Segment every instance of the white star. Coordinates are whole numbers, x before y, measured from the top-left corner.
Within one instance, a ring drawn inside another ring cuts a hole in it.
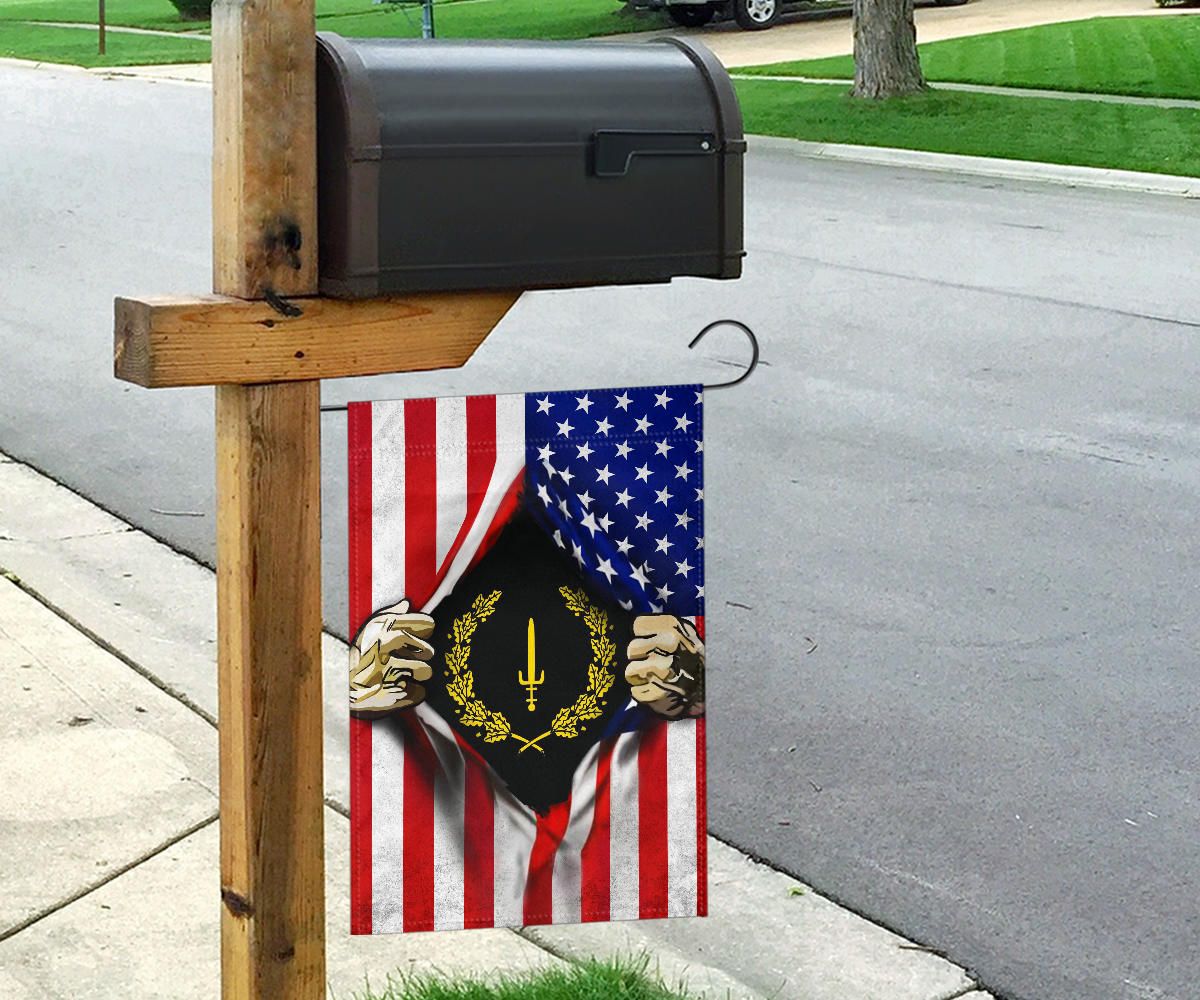
[[[653,523],[650,517],[645,513],[638,516],[636,520],[637,522],[637,527],[648,530],[651,524]]]
[[[606,514],[597,519],[601,528],[606,534],[613,520]]]
[[[538,450],[538,457],[540,461],[548,464],[551,457],[555,454],[548,444]]]
[[[701,404],[703,400],[703,395],[702,391],[698,390],[695,393],[695,404]]]
[[[537,492],[539,497],[548,508],[551,502],[550,496],[546,487],[545,484],[538,483]]]
[[[649,581],[642,571],[642,568],[635,566],[632,573],[632,579],[644,589],[645,589]]]
[[[697,593],[696,594],[697,599],[703,599],[705,595],[704,590],[705,590],[704,586],[697,586],[696,589]]]
[[[656,588],[656,592],[661,600],[666,601],[672,596],[674,592],[670,590],[668,586],[664,584],[662,587]]]
[[[682,465],[675,466],[677,478],[681,478],[686,481],[692,472],[692,470],[686,461]]]
[[[579,499],[585,508],[591,505],[592,499],[589,492],[585,492],[579,495]]]
[[[660,455],[665,457],[672,447],[666,439],[664,439],[656,444],[656,454]]]
[[[572,541],[573,556],[582,569],[583,564],[582,547]]]
[[[588,511],[581,521],[581,525],[589,530],[593,539],[598,529],[598,526],[594,517],[593,512]]]
[[[696,548],[701,550],[705,548],[705,540],[703,536],[699,536],[696,540]]]
[[[565,468],[558,473],[565,483],[569,484],[574,477],[574,474],[567,468]]]
[[[615,404],[619,410],[627,410],[632,401],[632,399],[624,392],[615,398]]]
[[[565,436],[569,435],[574,428],[570,425],[569,420],[565,420],[557,423],[558,433]]]
[[[663,610],[663,606],[653,603],[650,604],[650,609],[653,614],[661,614]]]
[[[564,516],[569,519],[570,514],[566,498],[564,498],[558,502],[558,506]]]
[[[647,434],[651,426],[651,423],[647,416],[636,420],[636,430]]]
[[[690,566],[686,558],[681,562],[676,562],[677,574],[686,577],[694,567]]]
[[[703,488],[695,488],[696,498],[697,501],[703,501],[704,497],[704,492]]]
[[[626,441],[616,444],[618,457],[624,458],[628,456],[632,450]]]
[[[605,575],[607,581],[611,583],[613,577],[616,573],[611,564],[611,560],[605,559],[598,561],[597,571]]]
[[[593,450],[586,440],[583,444],[577,446],[578,456],[586,461],[588,460],[593,452]]]
[[[548,394],[546,397],[537,401],[538,405],[537,408],[539,413],[549,414],[550,410],[555,404],[551,402]]]
[[[657,540],[657,551],[667,553],[668,551],[673,545],[668,536],[664,535],[663,537]]]
[[[620,506],[627,507],[633,496],[628,491],[623,489],[616,497],[617,502]]]
[[[619,600],[618,602],[623,609],[628,611],[632,609],[633,605],[632,601]]]
[[[642,572],[647,578],[652,575],[652,569],[649,562],[644,562],[641,567]]]
[[[590,406],[594,404],[586,393],[583,397],[576,397],[577,409],[584,412],[585,414],[589,412]]]
[[[596,472],[597,480],[603,482],[607,487],[609,480],[613,474],[609,469],[608,464],[606,466]]]
[[[636,473],[636,478],[640,481],[648,481],[651,471],[648,466],[648,464],[643,464],[643,466],[637,468]]]
[[[672,498],[672,496],[665,486],[663,489],[656,491],[657,502],[667,505]]]
[[[626,538],[616,542],[619,552],[623,555],[627,554],[631,548],[631,544],[626,536]]]
[[[693,519],[690,516],[686,510],[676,515],[677,522],[677,526],[686,529]]]
[[[665,408],[672,400],[664,390],[663,392],[656,394],[656,405]]]
[[[562,539],[561,531],[556,529],[553,535],[553,537],[558,547],[565,549],[565,545]]]
[[[697,440],[695,443],[695,450],[697,453],[701,453],[704,451],[703,442],[702,440]]]
[[[607,436],[613,425],[605,418],[597,422],[596,432]]]
[[[677,429],[684,431],[693,423],[687,416],[688,415],[684,414],[676,417],[676,425]]]

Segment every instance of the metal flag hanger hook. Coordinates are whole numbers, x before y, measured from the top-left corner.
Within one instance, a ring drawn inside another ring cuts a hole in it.
[[[704,327],[688,344],[689,349],[694,348],[708,332],[719,326],[726,325],[735,326],[745,334],[751,345],[752,351],[751,358],[747,367],[740,376],[730,381],[704,385],[704,389],[710,391],[736,386],[748,379],[755,370],[759,362],[760,350],[757,338],[753,331],[745,324],[739,321],[731,319],[722,319],[713,322]]]

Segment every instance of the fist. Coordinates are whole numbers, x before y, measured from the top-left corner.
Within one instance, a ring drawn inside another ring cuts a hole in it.
[[[424,684],[433,674],[428,662],[435,652],[427,640],[434,630],[434,621],[429,615],[410,611],[409,601],[405,599],[393,606],[376,612],[361,629],[350,649],[350,705],[353,715],[370,718],[423,702],[426,693]]]
[[[694,625],[674,615],[638,616],[633,623],[634,638],[629,644],[627,654],[629,662],[625,674],[635,700],[660,716],[671,719],[699,716],[704,712],[703,674],[704,668],[704,646]]]

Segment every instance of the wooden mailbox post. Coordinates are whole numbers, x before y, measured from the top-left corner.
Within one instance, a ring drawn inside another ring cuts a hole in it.
[[[321,631],[319,379],[461,366],[507,311],[520,292],[436,293],[350,303],[317,297],[315,34],[314,0],[215,0],[212,19],[214,106],[214,292],[213,296],[118,298],[115,305],[115,375],[145,387],[216,385],[218,654],[219,677],[222,989],[224,1000],[319,1000],[325,996]]]

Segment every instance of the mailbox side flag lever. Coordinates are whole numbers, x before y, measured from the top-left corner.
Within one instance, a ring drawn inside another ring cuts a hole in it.
[[[719,147],[713,132],[682,131],[678,132],[622,130],[597,130],[593,136],[593,174],[598,177],[621,177],[626,175],[635,156],[652,155],[713,155]]]

